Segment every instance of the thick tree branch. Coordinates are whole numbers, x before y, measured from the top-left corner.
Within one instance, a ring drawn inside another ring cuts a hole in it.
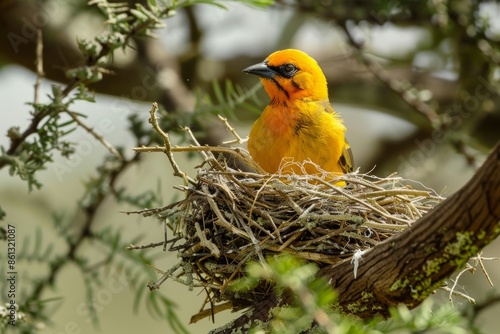
[[[500,234],[500,142],[475,175],[464,187],[406,230],[365,253],[358,270],[358,278],[354,279],[350,260],[344,261],[338,265],[322,269],[319,274],[329,279],[332,285],[339,293],[339,303],[345,310],[362,317],[370,317],[376,314],[388,315],[388,307],[402,303],[414,308],[426,298],[448,277],[493,240]]]

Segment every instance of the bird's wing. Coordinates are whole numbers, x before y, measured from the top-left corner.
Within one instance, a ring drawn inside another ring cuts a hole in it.
[[[338,161],[341,168],[344,173],[348,173],[353,171],[354,167],[354,161],[352,151],[349,144],[346,140],[344,145],[342,149],[342,153]]]
[[[349,144],[347,140],[345,140],[345,142],[343,146],[341,155],[338,162],[343,172],[346,173],[352,172],[354,169],[354,161],[352,151]],[[336,114],[333,108],[328,100],[327,101],[323,101],[319,102],[322,106],[326,112]]]

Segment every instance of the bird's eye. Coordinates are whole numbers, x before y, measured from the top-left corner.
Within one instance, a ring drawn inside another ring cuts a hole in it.
[[[288,73],[294,72],[293,71],[297,68],[292,64],[288,64],[284,65],[284,70]]]
[[[291,63],[286,63],[288,64],[284,64],[278,67],[277,70],[283,77],[290,78],[296,74],[298,70],[298,69],[295,65]]]

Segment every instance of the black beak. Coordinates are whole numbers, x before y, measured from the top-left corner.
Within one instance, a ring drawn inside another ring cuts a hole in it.
[[[243,72],[256,75],[260,77],[268,78],[272,78],[278,73],[268,66],[266,62],[262,62],[248,67],[243,70]]]

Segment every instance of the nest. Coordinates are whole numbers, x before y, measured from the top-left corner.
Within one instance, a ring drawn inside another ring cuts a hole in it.
[[[200,146],[193,138],[195,144],[188,147],[172,147],[166,134],[159,129],[152,111],[152,124],[165,140],[165,147],[147,148],[136,148],[137,151],[161,151],[167,154],[175,174],[184,180],[184,184],[176,188],[185,194],[184,199],[161,208],[135,212],[145,215],[156,215],[165,221],[166,226],[170,230],[163,244],[164,248],[178,253],[180,261],[168,270],[157,270],[163,275],[160,280],[149,285],[151,289],[158,288],[167,277],[192,287],[201,287],[206,291],[207,297],[201,311],[192,319],[195,321],[224,309],[240,309],[254,305],[269,295],[270,284],[264,282],[246,293],[233,293],[230,288],[231,283],[245,275],[245,265],[250,261],[264,261],[269,254],[289,253],[317,264],[320,268],[337,263],[352,256],[357,252],[366,250],[407,228],[443,199],[433,191],[415,189],[409,185],[415,182],[392,175],[385,178],[355,173],[339,176],[332,182],[330,173],[312,175],[266,174],[259,170],[245,149],[240,148]],[[201,152],[204,161],[197,169],[197,176],[192,180],[179,169],[173,158],[173,152]],[[256,172],[242,171],[227,162],[234,159],[252,167]],[[345,186],[335,186],[339,181],[345,181]],[[240,142],[240,137],[228,126]],[[212,306],[206,308],[208,301]]]

